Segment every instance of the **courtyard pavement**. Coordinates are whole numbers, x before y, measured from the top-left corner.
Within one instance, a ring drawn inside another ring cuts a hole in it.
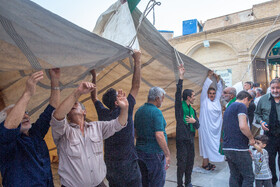
[[[194,170],[192,174],[192,183],[194,187],[228,187],[229,174],[229,170],[228,166],[226,162],[219,163],[215,163],[217,168],[213,171],[207,172],[209,171],[204,170],[200,167],[202,162],[202,157],[199,156],[198,142],[198,138],[195,138],[195,157]],[[176,143],[175,139],[170,139],[168,140],[168,144],[171,154],[171,165],[167,172],[165,187],[177,187],[176,170],[177,169],[176,162]],[[60,187],[59,177],[57,172],[58,170],[58,163],[53,163],[52,166],[53,176],[55,187]],[[278,182],[276,187],[280,187],[280,183]],[[1,177],[0,179],[0,187],[1,185]],[[277,168],[278,175],[279,177],[279,172]]]

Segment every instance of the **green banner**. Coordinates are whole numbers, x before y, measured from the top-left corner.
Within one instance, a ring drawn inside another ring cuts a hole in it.
[[[277,58],[273,59],[268,59],[268,63],[273,65],[280,64],[280,58]]]
[[[136,7],[140,1],[141,0],[127,0],[131,14]]]

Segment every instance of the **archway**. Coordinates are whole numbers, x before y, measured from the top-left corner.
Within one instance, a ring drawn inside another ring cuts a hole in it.
[[[271,48],[268,53],[266,58],[267,60],[268,67],[269,71],[269,79],[271,80],[277,77],[280,77],[280,37],[271,47]]]
[[[272,50],[276,44],[280,41],[280,30],[278,27],[278,29],[272,32],[268,35],[266,39],[265,40],[266,34],[261,37],[261,38],[253,48],[252,53],[251,52],[252,58],[256,56],[253,62],[253,81],[257,83],[260,83],[261,87],[265,90],[269,87],[269,83],[272,79],[276,77],[276,72],[278,72],[278,78],[280,74],[280,68],[279,64],[271,64],[274,60],[270,60],[271,63],[269,63],[269,59],[270,59],[276,58],[271,56],[271,54],[273,54]]]
[[[199,42],[191,48],[188,50],[186,55],[190,57],[204,65],[210,69],[217,71],[218,74],[224,74],[227,81],[225,82],[227,86],[231,86],[235,84],[237,79],[238,80],[239,80],[241,76],[242,72],[240,70],[239,72],[239,67],[237,63],[238,59],[238,52],[229,44],[223,41],[211,40],[209,41],[210,45],[209,47],[204,47],[203,42]]]

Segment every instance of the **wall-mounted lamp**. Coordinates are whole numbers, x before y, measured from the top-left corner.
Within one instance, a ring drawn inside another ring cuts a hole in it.
[[[210,44],[208,40],[204,40],[203,43],[204,47],[210,47]]]
[[[225,17],[225,21],[229,21],[229,16],[227,14]]]

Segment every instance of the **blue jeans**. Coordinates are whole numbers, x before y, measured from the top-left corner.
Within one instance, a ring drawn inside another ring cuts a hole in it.
[[[252,159],[250,155],[249,151],[238,151],[224,150],[224,153],[228,161],[228,164],[230,169],[230,173],[229,186],[232,187],[253,187],[254,179],[254,175],[252,165]]]
[[[165,163],[166,163],[164,154],[162,153],[146,153],[138,150],[137,153],[139,158],[138,163],[141,171],[142,177],[142,183],[143,187],[163,187],[165,183],[166,172],[165,167]]]
[[[262,186],[267,187],[273,187],[272,183],[272,179],[267,179],[269,180],[257,180],[255,181],[256,187],[264,187]]]
[[[107,173],[106,177],[109,183],[109,186],[112,187],[142,187],[141,174],[140,169],[138,165],[137,160],[132,160],[134,161],[106,161]]]

